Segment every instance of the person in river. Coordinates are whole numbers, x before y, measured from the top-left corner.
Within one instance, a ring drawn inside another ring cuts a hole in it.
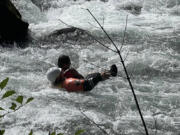
[[[47,78],[51,83],[54,87],[59,88],[63,88],[70,92],[85,91],[89,91],[93,89],[100,81],[103,81],[107,79],[111,76],[116,76],[117,74],[117,69],[116,65],[112,65],[110,68],[110,70],[100,73],[93,73],[90,77],[85,79],[83,78],[73,78],[71,77],[67,78],[64,76],[59,74],[62,72],[60,68],[54,67],[48,70],[47,73]]]

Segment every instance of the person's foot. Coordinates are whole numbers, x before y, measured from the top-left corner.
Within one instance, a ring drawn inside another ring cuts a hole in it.
[[[111,76],[117,76],[117,74],[118,70],[116,65],[114,63],[112,66],[111,64],[110,70]]]
[[[112,74],[108,71],[104,71],[106,72],[101,73],[102,80],[104,80],[108,79],[111,75]]]
[[[114,76],[118,76],[117,75],[118,70],[116,65],[114,63],[112,66],[111,64],[110,70],[103,72],[101,74],[102,79],[105,80],[109,78],[111,76],[116,77]]]

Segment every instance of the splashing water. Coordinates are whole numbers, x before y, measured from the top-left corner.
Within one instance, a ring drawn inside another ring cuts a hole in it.
[[[151,1],[147,0],[125,0],[110,0],[105,2],[96,0],[89,1],[83,0],[76,1],[70,0],[31,0],[33,1],[23,0],[17,1],[13,0],[14,3],[20,11],[24,19],[30,23],[30,29],[33,34],[33,38],[25,49],[18,48],[15,43],[14,48],[0,48],[0,81],[9,76],[11,78],[7,88],[14,89],[20,94],[27,96],[32,96],[36,99],[30,104],[16,112],[5,117],[1,122],[1,128],[6,128],[6,135],[21,135],[28,134],[32,128],[36,135],[48,134],[48,131],[56,130],[63,133],[73,135],[78,128],[85,129],[85,135],[100,135],[104,133],[85,118],[78,109],[81,108],[87,116],[105,129],[110,134],[121,135],[137,135],[145,133],[130,89],[123,70],[121,63],[117,54],[101,46],[85,34],[74,33],[68,36],[59,35],[48,37],[47,35],[56,30],[68,27],[59,21],[60,19],[69,24],[89,31],[108,46],[114,50],[113,46],[109,41],[93,19],[85,9],[88,8],[97,18],[113,39],[119,48],[122,41],[126,17],[128,14],[128,23],[126,36],[124,45],[121,53],[124,59],[134,87],[148,130],[150,134],[165,135],[176,135],[180,134],[180,21],[180,15],[179,11],[180,5],[180,0],[155,0]],[[109,68],[111,64],[117,64],[119,72],[117,77],[99,83],[91,92],[85,93],[69,93],[61,89],[60,90],[51,88],[46,78],[46,71],[51,67],[56,65],[58,57],[61,53],[68,54],[71,58],[73,67],[77,68],[79,72],[85,75],[90,72],[99,71]],[[122,8],[130,5],[142,7],[140,15],[133,14],[130,10]],[[91,64],[99,66],[99,68]],[[79,40],[72,40],[74,38]]]

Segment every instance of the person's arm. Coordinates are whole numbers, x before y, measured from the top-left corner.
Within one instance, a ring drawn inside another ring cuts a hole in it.
[[[73,68],[71,70],[75,78],[82,79],[84,79],[83,75],[81,75],[78,71]]]
[[[64,74],[63,76],[62,71],[56,79],[54,84],[57,85],[62,83],[65,79]]]

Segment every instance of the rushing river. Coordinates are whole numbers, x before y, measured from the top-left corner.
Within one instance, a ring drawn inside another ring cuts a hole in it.
[[[34,97],[33,101],[17,111],[8,115],[1,120],[0,128],[6,129],[5,135],[27,135],[32,128],[35,135],[48,135],[48,131],[55,131],[63,133],[66,135],[72,135],[79,129],[85,129],[84,135],[103,135],[104,133],[84,116],[81,111],[89,118],[111,135],[140,135],[145,133],[133,96],[132,92],[129,86],[118,55],[110,50],[102,46],[86,34],[81,32],[75,32],[68,35],[58,35],[46,36],[52,32],[67,27],[62,21],[70,25],[81,28],[88,31],[107,46],[115,50],[115,48],[102,31],[89,13],[85,9],[89,9],[95,16],[107,31],[120,49],[126,24],[126,16],[128,15],[127,27],[124,45],[121,52],[131,78],[140,107],[150,135],[180,135],[180,0],[111,0],[104,2],[97,0],[88,1],[82,0],[73,1],[71,0],[31,0],[13,0],[13,2],[22,14],[24,20],[29,21],[32,38],[27,44],[25,48],[19,48],[15,42],[12,48],[6,48],[0,47],[0,81],[9,76],[10,80],[6,89],[14,89],[18,94],[27,97]],[[68,54],[71,58],[73,67],[77,68],[78,71],[84,75],[90,72],[101,71],[108,68],[115,63],[118,67],[118,76],[99,83],[92,91],[85,93],[69,93],[61,89],[57,89],[51,88],[46,77],[46,71],[51,67],[56,65],[59,54]],[[136,11],[131,11],[123,10],[122,7],[129,5],[142,6],[141,14],[133,13]],[[7,106],[10,105],[7,100]]]

